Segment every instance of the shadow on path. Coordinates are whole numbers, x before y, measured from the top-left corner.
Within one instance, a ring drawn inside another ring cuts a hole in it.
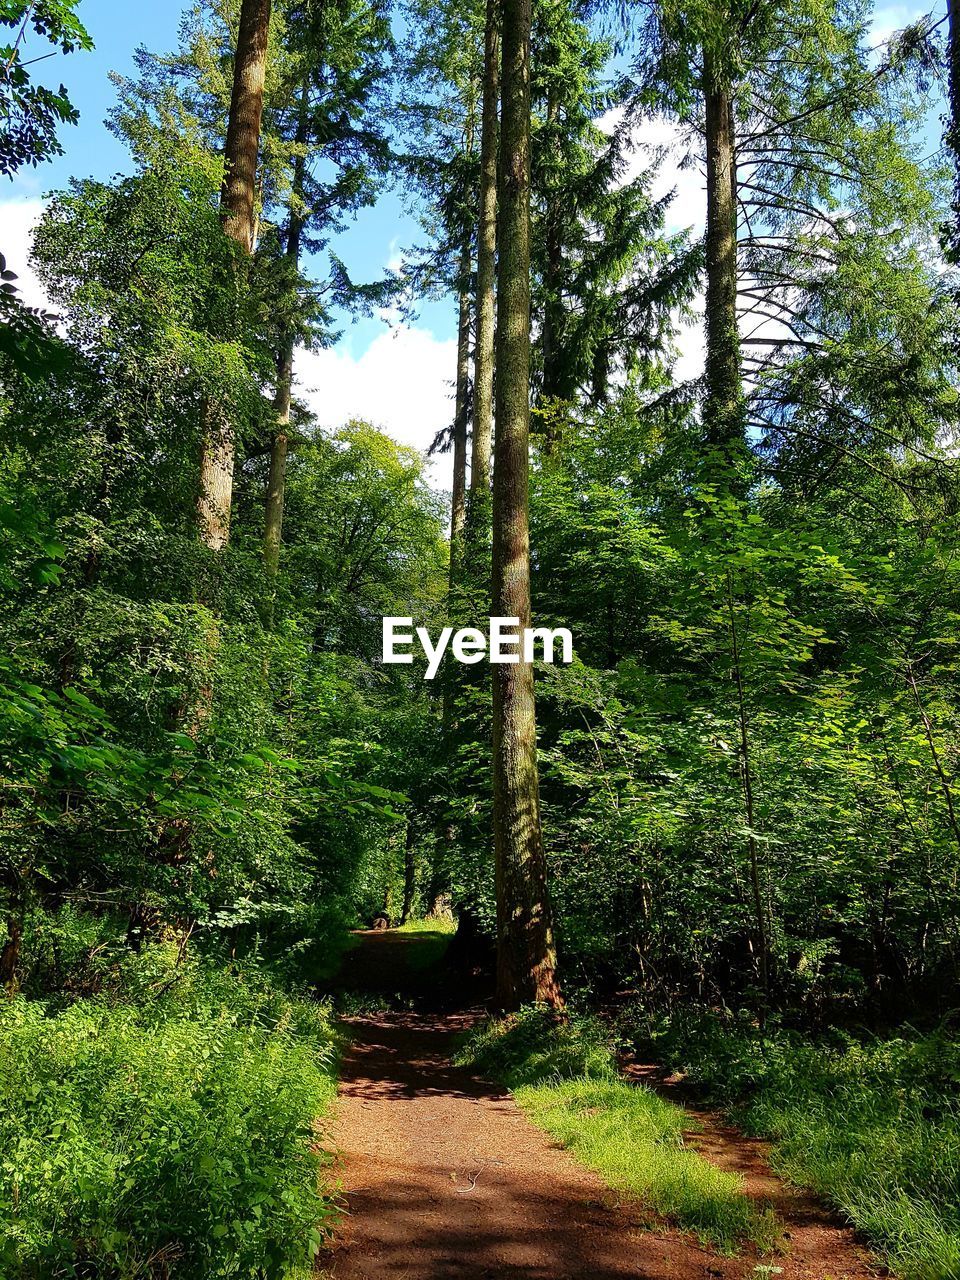
[[[501,1277],[546,1280],[755,1280],[765,1274],[753,1253],[726,1259],[687,1236],[650,1222],[641,1204],[618,1196],[526,1119],[507,1091],[451,1064],[457,1038],[483,1016],[482,1007],[453,1013],[430,1012],[422,999],[418,1011],[400,1010],[344,1019],[352,1045],[344,1058],[340,1093],[330,1136],[338,1150],[346,1213],[331,1249],[318,1261],[322,1274],[337,1280],[488,1280]],[[787,1225],[797,1229],[796,1250],[771,1260],[778,1280],[864,1280],[874,1274],[853,1246],[852,1235],[819,1216],[805,1224],[799,1219],[809,1202],[800,1196]],[[427,975],[406,961],[416,955],[416,934],[364,933],[343,968],[344,988],[356,990],[359,977],[369,991],[436,992],[437,969]],[[748,1189],[787,1202],[794,1194],[763,1169],[759,1151],[757,1168],[747,1172]],[[701,1134],[695,1143],[720,1164],[736,1168],[730,1145],[708,1149],[716,1132]],[[451,1008],[452,987],[442,988],[441,1007]]]
[[[709,1272],[714,1256],[672,1233],[644,1232],[642,1209],[625,1204],[528,1122],[506,1091],[450,1064],[456,1037],[480,1016],[479,1012],[444,1016],[406,1012],[381,1014],[346,1020],[353,1044],[345,1060],[333,1137],[340,1149],[347,1212],[336,1242],[322,1264],[336,1280],[461,1277],[470,1280],[509,1276],[543,1280],[687,1280],[695,1277],[747,1275],[752,1268]]]

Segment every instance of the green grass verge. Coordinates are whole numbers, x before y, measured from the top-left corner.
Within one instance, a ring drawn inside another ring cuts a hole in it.
[[[415,975],[421,974],[440,965],[451,943],[456,927],[452,920],[447,927],[447,922],[442,920],[413,920],[399,927],[395,932],[406,935],[412,935],[412,941],[404,948],[404,963],[408,974]]]
[[[762,1035],[746,1018],[721,1024],[715,1016],[672,1020],[654,1036],[655,1051],[699,1083],[710,1100],[724,1106],[747,1132],[774,1139],[773,1164],[780,1173],[822,1195],[865,1235],[903,1280],[957,1280],[960,1275],[960,1045],[955,1037],[940,1033],[861,1040],[836,1034],[813,1043],[794,1032],[772,1028]]]
[[[749,1241],[765,1252],[775,1247],[782,1231],[772,1211],[760,1209],[742,1190],[740,1179],[716,1167],[684,1143],[683,1133],[695,1127],[691,1116],[646,1088],[631,1084],[619,1077],[607,1039],[598,1022],[580,1018],[558,1027],[540,1010],[526,1010],[515,1017],[487,1024],[468,1038],[456,1061],[483,1071],[510,1087],[527,1114],[616,1190],[639,1200],[654,1216],[693,1233],[722,1252],[733,1253]]]

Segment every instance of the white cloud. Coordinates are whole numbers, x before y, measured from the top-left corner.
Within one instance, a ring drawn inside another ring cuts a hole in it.
[[[450,423],[453,413],[451,395],[456,363],[456,341],[439,339],[427,330],[403,325],[382,333],[359,355],[354,355],[347,344],[317,352],[299,351],[297,357],[297,389],[324,428],[336,429],[355,416],[369,421],[400,442],[425,452],[437,432]],[[49,308],[41,283],[29,263],[31,234],[45,207],[39,198],[0,200],[0,248],[10,270],[17,272],[17,286],[26,305]],[[435,488],[449,488],[450,457],[442,456],[428,463],[427,478]]]
[[[314,352],[300,351],[297,355],[297,390],[315,414],[321,428],[336,429],[353,417],[365,419],[401,443],[425,452],[437,432],[449,424],[453,416],[452,385],[456,367],[456,340],[441,340],[425,329],[403,325],[378,335],[361,355],[354,356],[345,345]],[[434,488],[449,488],[450,455],[442,455],[429,463],[427,477]]]
[[[42,214],[44,206],[42,200],[36,198],[11,200],[0,202],[0,251],[4,256],[9,270],[16,272],[18,278],[15,282],[23,302],[30,307],[49,307],[41,284],[29,263],[30,244],[33,230]]]
[[[393,237],[389,243],[388,252],[388,258],[386,264],[386,271],[391,273],[398,274],[403,270],[405,263],[405,257],[399,243],[399,237]]]
[[[689,147],[684,132],[677,123],[663,115],[636,121],[632,130],[624,182],[632,181],[656,165],[650,190],[654,199],[662,199],[673,193],[666,215],[666,230],[670,233],[689,229],[694,236],[703,233],[706,217],[706,190],[704,173],[698,161],[687,162]],[[611,133],[621,124],[624,115],[623,108],[614,108],[604,114],[597,123],[604,132]]]

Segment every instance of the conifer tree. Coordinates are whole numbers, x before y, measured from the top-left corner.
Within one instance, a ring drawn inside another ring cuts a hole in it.
[[[241,6],[233,71],[233,84],[224,149],[224,175],[221,196],[221,218],[225,234],[237,244],[240,255],[250,256],[254,248],[257,171],[270,25],[271,0],[244,0]],[[207,402],[204,408],[203,439],[200,462],[200,484],[198,502],[200,540],[212,551],[222,550],[228,542],[236,447],[235,438],[236,425],[226,419],[217,405]]]
[[[479,196],[477,222],[476,321],[470,494],[468,504],[468,524],[471,560],[474,573],[485,577],[489,518],[491,453],[493,434],[497,172],[499,143],[500,45],[500,0],[487,0],[485,8]]]
[[[381,94],[393,45],[386,13],[379,0],[353,0],[346,4],[297,4],[285,15],[283,65],[271,103],[268,99],[266,121],[274,150],[288,157],[277,178],[277,197],[287,208],[279,213],[278,316],[276,377],[265,502],[263,556],[271,599],[279,567],[287,460],[290,443],[295,344],[323,344],[335,336],[333,310],[366,311],[375,303],[387,301],[393,291],[391,281],[355,284],[328,245],[350,214],[374,200],[390,158]],[[317,255],[326,249],[330,268],[326,281],[315,283],[302,275],[305,251]]]
[[[530,258],[531,0],[503,0],[500,156],[497,237],[499,251],[496,358],[496,447],[493,494],[493,616],[516,619],[521,633],[530,626],[529,467],[530,371]],[[532,1000],[556,1007],[561,1005],[540,813],[533,667],[519,652],[517,663],[493,665],[493,790],[498,930],[497,986],[499,1003],[510,1010]]]

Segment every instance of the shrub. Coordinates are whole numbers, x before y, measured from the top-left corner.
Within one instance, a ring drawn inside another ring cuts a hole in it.
[[[317,1149],[314,1122],[332,1097],[332,1036],[323,1009],[286,995],[248,973],[230,973],[190,960],[174,968],[167,948],[155,948],[130,963],[115,991],[56,1009],[42,1001],[10,1000],[0,1010],[0,1274],[13,1280],[77,1277],[279,1278],[311,1260],[331,1219],[331,1204],[319,1185],[323,1156]]]
[[[653,1036],[658,1055],[686,1071],[712,1101],[725,1105],[748,1132],[774,1139],[773,1165],[793,1181],[811,1187],[835,1206],[884,1253],[894,1270],[906,1280],[956,1280],[960,1266],[960,1043],[945,1033],[861,1039],[835,1032],[813,1043],[794,1032],[773,1026],[762,1032],[745,1018],[726,1020],[711,1016],[674,1018]]]

